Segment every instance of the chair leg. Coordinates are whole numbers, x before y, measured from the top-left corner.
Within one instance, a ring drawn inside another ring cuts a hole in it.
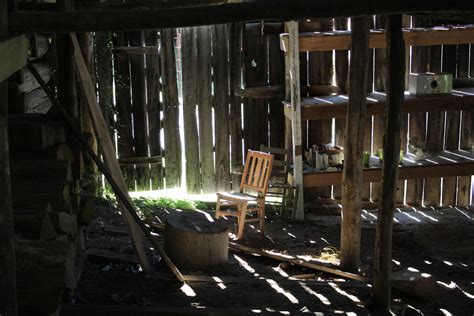
[[[239,211],[238,226],[237,240],[239,240],[242,238],[244,230],[245,225],[245,221],[247,210],[247,205],[246,203],[244,204],[240,204],[238,207]]]
[[[265,201],[263,201],[260,207],[259,215],[260,223],[260,231],[261,235],[264,235],[265,225]]]

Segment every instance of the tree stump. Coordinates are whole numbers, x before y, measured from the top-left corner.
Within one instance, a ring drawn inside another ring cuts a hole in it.
[[[166,222],[165,233],[165,251],[177,266],[201,270],[206,269],[227,263],[228,259],[228,233],[229,229],[226,221],[222,219],[216,220],[210,215],[203,212],[193,211],[187,211],[169,215]]]

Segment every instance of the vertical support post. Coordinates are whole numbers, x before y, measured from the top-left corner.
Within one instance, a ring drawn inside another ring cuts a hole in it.
[[[15,251],[13,225],[10,170],[9,153],[8,124],[8,109],[7,80],[0,82],[0,294],[0,313],[9,316],[15,316],[17,312]],[[7,0],[0,0],[0,35],[5,35],[7,32]]]
[[[344,164],[342,186],[342,212],[341,235],[341,264],[342,268],[348,271],[356,272],[358,268],[360,259],[361,225],[360,218],[361,218],[363,171],[363,148],[366,108],[367,84],[369,57],[368,39],[369,39],[370,17],[357,17],[351,19],[352,26],[351,45],[350,82],[349,80],[349,97],[346,120],[346,135],[344,149]]]
[[[289,22],[285,22],[289,36],[289,46],[287,50],[289,67],[288,67],[290,79],[290,96],[292,108],[292,122],[291,127],[292,131],[293,161],[294,185],[298,187],[299,192],[296,203],[296,207],[295,218],[298,220],[304,220],[304,207],[303,184],[302,155],[302,141],[301,118],[300,76],[299,45],[299,40],[298,21],[291,21]]]
[[[387,20],[386,34],[388,51],[387,62],[387,74],[386,81],[387,93],[385,115],[384,152],[384,158],[382,166],[382,193],[379,205],[379,213],[376,232],[374,275],[374,293],[375,305],[381,314],[388,314],[391,300],[391,258],[393,215],[395,207],[395,202],[398,174],[399,151],[400,151],[401,106],[404,99],[404,93],[405,83],[404,79],[405,67],[405,48],[402,31],[402,15],[390,15]]]

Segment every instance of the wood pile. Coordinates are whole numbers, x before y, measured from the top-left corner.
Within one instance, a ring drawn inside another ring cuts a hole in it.
[[[17,250],[18,305],[21,313],[29,313],[41,310],[50,314],[56,312],[62,298],[73,294],[78,277],[77,269],[83,256],[82,231],[77,219],[81,218],[81,224],[90,220],[94,204],[89,197],[81,201],[79,180],[74,178],[72,167],[75,161],[71,143],[66,143],[66,132],[62,122],[49,119],[45,114],[15,114],[9,116],[9,135],[11,147],[11,168],[12,198],[14,218],[14,229],[18,239]]]

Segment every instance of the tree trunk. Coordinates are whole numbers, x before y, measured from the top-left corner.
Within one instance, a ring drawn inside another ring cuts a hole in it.
[[[352,19],[352,43],[350,72],[349,95],[346,124],[346,136],[344,148],[344,164],[342,186],[342,213],[341,236],[341,265],[343,269],[353,272],[357,271],[360,259],[361,226],[360,222],[362,202],[363,147],[367,89],[367,81],[369,57],[368,41],[370,21],[370,17],[358,17]]]
[[[405,50],[402,32],[402,15],[390,15],[387,20],[386,34],[388,46],[387,52],[388,56],[387,62],[388,68],[386,80],[387,93],[385,119],[384,150],[384,157],[382,165],[382,193],[380,202],[376,233],[376,240],[374,272],[374,295],[376,308],[383,314],[389,314],[391,298],[392,230],[398,174],[398,168],[400,145],[401,108],[404,98]]]
[[[169,215],[166,222],[165,237],[165,250],[173,261],[179,266],[195,269],[207,269],[227,263],[228,259],[228,233],[229,229],[227,223],[223,220],[209,221],[203,213],[197,212],[182,212]]]

